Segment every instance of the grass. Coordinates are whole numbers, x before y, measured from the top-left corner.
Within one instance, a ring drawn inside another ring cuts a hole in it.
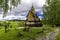
[[[56,38],[56,40],[60,40],[60,30]]]
[[[45,36],[46,34],[54,30],[56,28],[49,27],[49,24],[48,26],[46,25],[45,25],[42,27],[38,27],[30,28],[31,32],[27,32],[22,30],[24,29],[19,29],[17,28],[21,26],[22,28],[24,25],[23,26],[24,22],[25,21],[15,22],[11,21],[9,25],[10,27],[12,24],[12,28],[8,27],[8,29],[9,29],[7,33],[4,33],[4,25],[0,27],[1,28],[3,29],[0,29],[0,40],[32,40],[30,39],[35,40],[36,40],[36,38]],[[19,32],[20,33],[24,36],[17,36]],[[37,32],[43,31],[42,30],[44,31],[42,32],[37,34]],[[2,24],[6,24],[4,22],[0,22]],[[44,27],[45,30],[43,30]],[[16,27],[16,31],[15,29]]]
[[[30,39],[35,40],[35,38],[40,37],[38,36],[42,37],[48,33],[54,30],[54,28],[48,27],[44,27],[45,28],[47,29],[42,31],[45,31],[43,33],[35,34],[40,31],[41,31],[43,27],[41,27],[38,28],[38,27],[34,28],[31,28],[31,30],[30,28],[31,32],[27,32],[21,31],[24,29],[20,29],[14,30],[16,29],[11,29],[6,33],[4,33],[4,29],[0,29],[0,40],[26,40],[24,39],[29,40]],[[18,37],[17,34],[18,36],[18,32],[22,33],[23,36]]]

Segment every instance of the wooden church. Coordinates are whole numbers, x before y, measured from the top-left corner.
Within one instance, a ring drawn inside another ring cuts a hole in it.
[[[27,18],[25,22],[25,26],[34,27],[41,27],[42,25],[42,23],[38,17],[35,13],[35,10],[33,6],[32,7],[31,9],[28,13]]]

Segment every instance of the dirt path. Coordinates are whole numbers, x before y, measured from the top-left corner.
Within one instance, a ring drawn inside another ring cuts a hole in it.
[[[55,38],[59,30],[60,29],[55,29],[54,31],[48,34],[44,37],[43,38],[39,38],[36,40],[55,40]]]

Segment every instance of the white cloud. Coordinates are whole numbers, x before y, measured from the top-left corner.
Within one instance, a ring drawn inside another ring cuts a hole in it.
[[[2,20],[3,19],[3,15],[1,13],[0,15],[0,20]]]
[[[20,19],[22,20],[22,19],[26,19],[26,17],[23,17],[23,16],[26,16],[28,12],[31,9],[32,3],[33,4],[36,11],[42,11],[42,6],[45,4],[45,0],[21,0],[21,4],[19,4],[18,6],[13,9],[12,10],[10,13],[7,14],[7,18],[8,16],[11,16],[10,19],[13,15],[17,15],[16,17],[18,16],[21,16]],[[11,16],[12,15],[12,16]]]
[[[32,2],[32,0],[21,0],[21,3],[24,4],[31,4]]]
[[[45,4],[45,0],[33,0],[34,5],[37,5],[35,6],[41,7]]]

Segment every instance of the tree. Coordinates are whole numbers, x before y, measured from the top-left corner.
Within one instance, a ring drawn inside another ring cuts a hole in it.
[[[60,17],[60,0],[46,0],[46,5],[44,5],[43,10],[44,16],[44,20],[46,20],[46,23],[52,25],[60,24],[60,19],[59,21]]]
[[[3,14],[4,12],[3,17],[6,16],[7,13],[9,9],[11,10],[13,5],[15,7],[18,5],[16,4],[20,4],[20,0],[4,0],[0,0],[0,8],[3,9]],[[10,1],[10,5],[8,4],[9,2]]]

